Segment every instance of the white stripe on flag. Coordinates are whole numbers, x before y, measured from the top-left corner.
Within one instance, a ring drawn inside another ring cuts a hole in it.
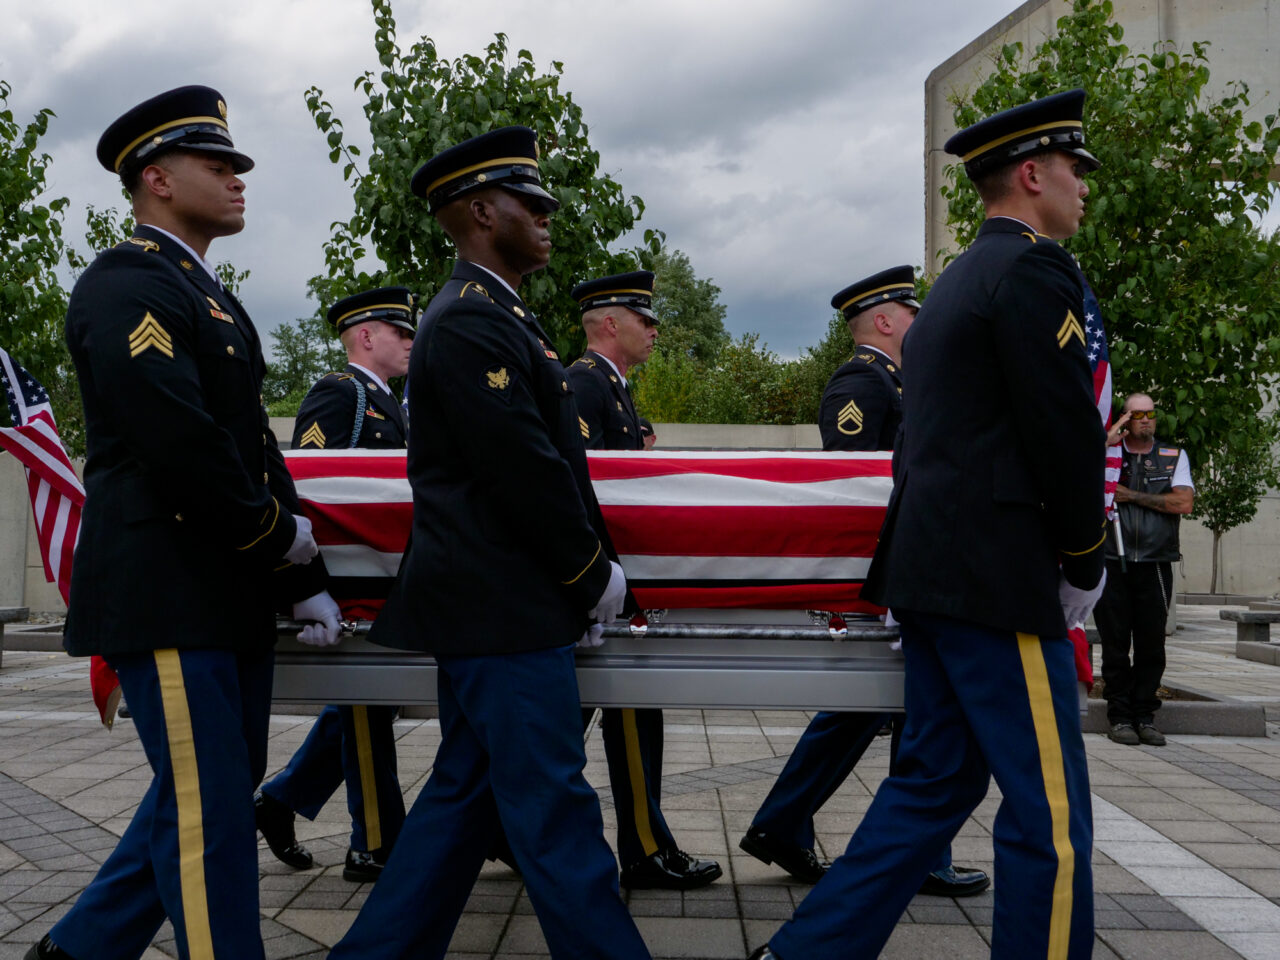
[[[83,493],[83,487],[73,471],[59,458],[50,454],[45,447],[35,441],[16,428],[4,428],[4,432],[16,444],[21,446],[37,459],[48,470]],[[40,419],[29,424],[28,429],[38,427],[41,433],[51,436],[53,442],[58,443],[56,432],[48,429]]]
[[[44,520],[49,496],[53,493],[51,486],[37,475],[37,490],[32,507],[35,526],[39,532]],[[29,483],[31,479],[32,473],[31,468],[26,468],[25,473]]]
[[[68,499],[60,496],[54,521],[52,535],[50,539],[49,554],[49,564],[56,580],[61,568],[62,555],[71,505]]]
[[[863,506],[884,508],[892,489],[892,479],[887,477],[860,477],[802,483],[785,483],[715,474],[693,473],[621,480],[595,480],[593,485],[601,505],[632,506],[765,506],[774,507],[797,506]]]
[[[358,544],[341,544],[339,545],[321,545],[321,553],[328,571],[332,576],[351,577],[394,577],[398,570],[401,558],[401,553],[382,553],[370,547]]]
[[[354,476],[337,476],[299,480],[294,482],[300,499],[319,504],[339,504],[408,503],[412,501],[411,489],[407,479],[379,479]]]
[[[806,581],[865,579],[870,563],[869,557],[759,557],[624,555],[619,559],[628,578],[638,580],[796,580]]]

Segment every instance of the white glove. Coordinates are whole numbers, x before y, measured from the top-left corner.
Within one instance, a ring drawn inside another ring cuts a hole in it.
[[[1059,597],[1068,629],[1083,626],[1103,592],[1106,582],[1106,570],[1104,569],[1097,585],[1088,591],[1072,586],[1059,572]]]
[[[590,626],[576,645],[582,647],[597,647],[602,645],[604,641],[603,634],[604,625],[601,623],[597,623]]]
[[[886,612],[884,618],[884,625],[887,627],[900,627],[900,623],[893,615],[891,609],[886,608]],[[902,648],[901,634],[890,643],[890,648],[895,651],[900,651]]]
[[[293,543],[284,556],[286,560],[295,565],[305,565],[318,554],[318,547],[312,533],[312,524],[309,518],[299,514],[294,516],[296,523],[296,531]]]
[[[611,572],[609,582],[594,608],[588,611],[588,616],[598,623],[609,623],[618,618],[622,612],[625,603],[626,591],[626,577],[620,565],[616,562],[610,561]]]
[[[298,635],[298,640],[305,644],[322,647],[336,645],[341,638],[340,609],[327,590],[293,605],[293,618],[297,621],[314,621],[306,625]]]

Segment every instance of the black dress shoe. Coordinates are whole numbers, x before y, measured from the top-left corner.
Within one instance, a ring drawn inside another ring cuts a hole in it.
[[[388,854],[380,850],[367,852],[348,849],[343,872],[343,880],[359,883],[374,882],[381,876]]]
[[[775,862],[792,876],[800,881],[811,884],[817,883],[826,873],[830,864],[819,860],[812,849],[784,841],[756,827],[751,827],[739,843],[741,849],[766,864]]]
[[[655,889],[688,890],[708,885],[722,875],[722,870],[717,861],[695,858],[676,848],[671,848],[656,853],[624,868],[621,874],[621,886],[632,889]]]
[[[55,944],[47,934],[35,945],[30,948],[24,956],[24,960],[75,960],[71,956]]]
[[[747,960],[782,960],[770,948],[767,943],[756,949]]]
[[[930,873],[926,878],[919,891],[921,895],[940,896],[956,898],[972,896],[982,893],[990,886],[990,879],[984,871],[967,868],[950,866]]]
[[[258,790],[254,797],[255,822],[274,856],[285,864],[298,869],[310,869],[314,863],[312,855],[296,840],[294,826],[294,812],[278,800]]]

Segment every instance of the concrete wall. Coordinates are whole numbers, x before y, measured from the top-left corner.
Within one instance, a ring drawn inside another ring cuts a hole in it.
[[[1280,5],[1270,0],[1114,0],[1114,19],[1125,28],[1124,43],[1135,53],[1147,53],[1160,40],[1188,53],[1194,41],[1210,41],[1208,52],[1211,77],[1207,92],[1212,98],[1220,95],[1229,81],[1242,80],[1250,86],[1250,119],[1259,119],[1275,111],[1280,89]],[[943,153],[943,144],[955,131],[949,97],[972,90],[989,70],[991,54],[1007,43],[1021,41],[1026,55],[1055,31],[1056,20],[1070,12],[1069,0],[1028,0],[933,70],[925,83],[925,189],[926,203],[925,270],[935,272],[943,266],[939,255],[954,246],[946,222],[946,205],[938,190],[944,184],[943,167],[955,159]],[[1272,175],[1280,180],[1280,167]]]
[[[28,606],[33,612],[58,613],[66,610],[55,587],[45,581],[21,467],[12,457],[0,456],[0,606]],[[1271,495],[1263,499],[1256,520],[1224,536],[1218,591],[1271,597],[1280,592],[1280,495]],[[673,424],[655,424],[660,449],[785,450],[817,450],[822,447],[816,424],[790,426]],[[1178,571],[1178,592],[1207,592],[1211,567],[1211,535],[1194,521],[1184,520],[1182,535],[1183,561]],[[288,418],[272,418],[271,427],[284,446],[292,435],[293,421]]]
[[[31,512],[26,491],[25,474],[20,463],[11,455],[0,455],[0,607],[17,607],[25,605],[24,592],[26,577],[26,544],[28,527],[31,523]]]

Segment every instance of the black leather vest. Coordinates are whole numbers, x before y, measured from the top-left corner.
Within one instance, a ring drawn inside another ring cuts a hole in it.
[[[1165,513],[1130,503],[1116,504],[1121,520],[1126,560],[1133,562],[1177,561],[1181,558],[1179,542],[1179,515]],[[1181,453],[1179,448],[1163,445],[1157,440],[1149,453],[1141,454],[1123,451],[1119,483],[1135,492],[1165,494],[1172,490],[1174,473]],[[1108,558],[1118,559],[1113,527],[1109,525],[1106,549]]]

